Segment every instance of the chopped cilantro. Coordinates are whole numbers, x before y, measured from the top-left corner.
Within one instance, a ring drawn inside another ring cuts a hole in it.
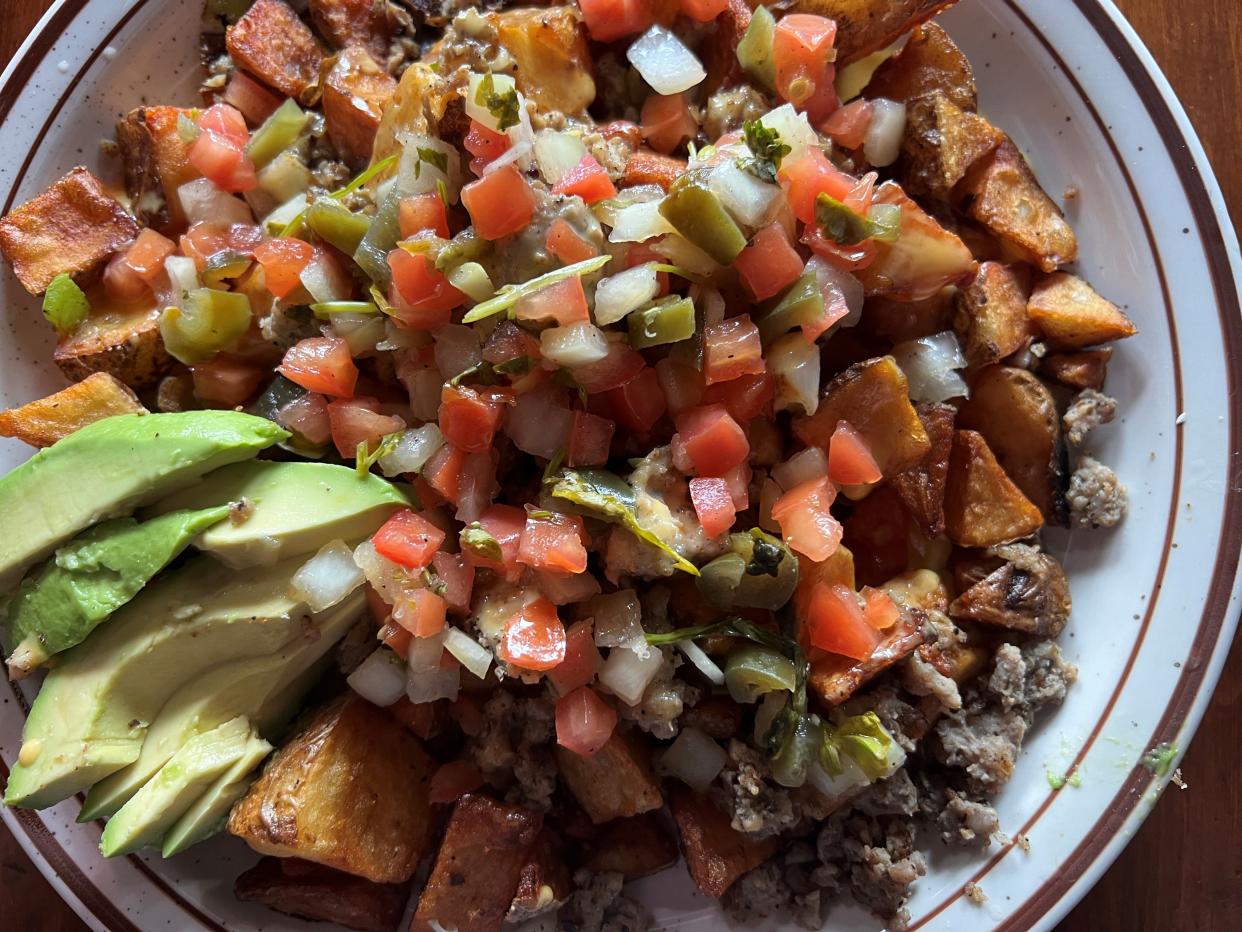
[[[775,183],[782,159],[792,151],[789,145],[782,143],[778,130],[766,126],[758,120],[745,121],[743,129],[745,141],[753,156],[739,160],[739,167],[750,172],[760,179],[769,183]]]
[[[415,167],[415,177],[420,178],[422,162],[428,162],[438,169],[443,173],[447,174],[448,168],[448,162],[446,154],[434,148],[428,147],[416,147],[416,151],[419,157]]]
[[[502,94],[496,91],[494,77],[489,72],[479,84],[475,97],[476,104],[485,108],[497,121],[497,131],[502,132],[520,123],[520,106],[516,89],[511,89]]]
[[[393,452],[401,435],[401,431],[384,436],[377,445],[375,451],[370,451],[368,441],[364,440],[360,441],[356,449],[356,469],[359,477],[365,477],[379,460]]]

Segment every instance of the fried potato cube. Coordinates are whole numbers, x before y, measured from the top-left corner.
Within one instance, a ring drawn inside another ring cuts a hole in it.
[[[1043,518],[1037,506],[1027,499],[1001,467],[981,434],[968,430],[956,430],[945,496],[946,533],[953,542],[964,547],[991,547],[1028,536],[1044,524]]]
[[[264,857],[253,867],[241,874],[235,882],[234,891],[239,900],[259,903],[279,912],[313,921],[329,922],[364,932],[394,932],[401,920],[409,894],[409,884],[379,884],[297,858]]]
[[[667,191],[675,180],[687,171],[687,162],[681,159],[656,153],[644,147],[637,150],[628,158],[625,166],[623,180],[624,186],[634,186],[648,184],[655,184]]]
[[[837,24],[836,48],[838,52],[838,67],[886,47],[916,26],[927,21],[938,13],[954,4],[957,0],[794,0],[788,7],[788,11],[815,14],[835,20]]]
[[[906,195],[899,185],[890,181],[880,185],[875,194],[873,203],[899,206],[901,210],[899,236],[893,244],[876,241],[876,259],[872,264],[856,273],[864,286],[867,297],[884,296],[899,300],[915,301],[930,297],[941,291],[945,286],[968,280],[975,275],[976,263],[970,250],[957,235],[945,228]]]
[[[1068,620],[1072,605],[1067,578],[1061,565],[1053,556],[1023,545],[1011,545],[997,548],[995,552],[1006,562],[959,595],[948,608],[952,617],[990,624],[1046,638],[1056,638]]]
[[[410,932],[432,932],[432,920],[442,929],[455,929],[459,932],[500,932],[542,826],[542,815],[519,807],[501,804],[483,796],[467,795],[458,802],[445,830],[444,837],[426,886],[419,901]]]
[[[99,179],[85,167],[76,167],[41,194],[19,206],[0,219],[0,250],[23,286],[33,295],[41,295],[56,276],[62,274],[78,277],[94,271],[114,252],[132,241],[139,232],[138,224],[116,199],[107,193]]]
[[[563,850],[564,843],[559,834],[545,825],[531,849],[526,862],[521,869],[515,893],[507,915],[507,922],[520,923],[557,908],[567,900],[573,891],[572,877],[568,866],[559,852]]]
[[[736,736],[742,725],[742,708],[728,696],[704,696],[696,705],[685,709],[680,719],[682,727],[693,727],[718,740],[725,740]]]
[[[48,447],[79,429],[102,419],[120,414],[147,413],[146,409],[131,390],[112,375],[103,372],[90,375],[85,380],[46,397],[0,413],[0,436],[15,438],[37,448]]]
[[[105,305],[92,307],[92,313],[72,331],[60,339],[54,351],[53,359],[66,377],[73,381],[82,381],[97,372],[106,372],[133,389],[140,390],[156,384],[172,367],[174,361],[165,348],[159,331],[160,309],[147,306],[132,307]]]
[[[396,22],[389,16],[387,4],[377,3],[373,0],[310,0],[309,9],[311,20],[317,31],[336,49],[344,49],[353,46],[359,46],[365,49],[375,61],[382,65],[386,62],[389,52],[389,45],[396,31]]]
[[[696,793],[687,787],[678,785],[671,792],[670,807],[680,835],[681,844],[689,872],[696,886],[702,893],[718,898],[724,895],[737,879],[765,862],[778,851],[780,843],[776,835],[760,839],[732,829],[730,817],[715,805],[708,796]]]
[[[960,107],[945,95],[937,92],[929,96],[915,99],[908,104],[906,127],[902,143],[902,182],[909,191],[929,194],[947,202],[953,189],[966,175],[972,166],[1007,139],[1004,133],[978,114]]]
[[[418,739],[381,710],[351,693],[318,710],[308,724],[277,752],[245,797],[233,808],[227,828],[261,854],[298,857],[380,883],[401,883],[411,878],[429,845],[430,813],[428,786],[433,765]]]
[[[1050,392],[1037,376],[1022,368],[992,366],[981,371],[973,381],[970,398],[961,406],[957,421],[958,427],[979,432],[1003,469],[1025,496],[1038,507],[1046,522],[1061,525],[1068,521],[1065,494],[1068,478],[1067,454],[1056,404]]]
[[[747,81],[737,56],[737,47],[743,38],[752,17],[751,9],[745,0],[728,0],[728,5],[716,19],[714,28],[705,37],[700,53],[707,75],[703,85],[704,94],[709,96],[723,88],[731,88]]]
[[[886,483],[874,489],[857,501],[842,522],[842,542],[852,551],[858,584],[877,586],[906,567],[909,562],[909,514],[892,486]]]
[[[1103,388],[1107,372],[1107,366],[1113,354],[1111,346],[1102,348],[1073,352],[1048,354],[1040,361],[1039,370],[1040,374],[1061,384],[1076,389],[1092,388],[1098,390]]]
[[[863,310],[863,325],[870,333],[894,343],[899,343],[939,333],[951,327],[956,288],[946,288],[920,301],[899,301],[881,297],[873,297],[865,302]]]
[[[796,418],[793,425],[794,433],[804,444],[818,446],[826,450],[839,421],[848,421],[863,437],[883,474],[890,477],[918,463],[930,448],[930,440],[909,398],[906,377],[891,355],[858,362],[835,376],[826,387],[816,414]]]
[[[807,682],[808,689],[827,705],[834,706],[845,702],[869,681],[911,654],[925,641],[924,626],[927,616],[921,610],[903,607],[900,619],[885,632],[885,638],[867,660],[859,661],[811,647],[808,657],[810,664]]]
[[[235,64],[284,95],[308,102],[309,92],[318,80],[324,55],[321,45],[309,28],[289,5],[281,0],[256,0],[237,22],[227,29],[225,45]]]
[[[933,94],[942,94],[961,110],[972,111],[977,110],[977,88],[970,62],[944,29],[933,22],[915,27],[903,49],[878,67],[862,95],[868,99],[882,98],[905,102]]]
[[[929,437],[930,445],[927,453],[917,464],[891,477],[889,483],[924,535],[930,539],[942,535],[945,529],[944,500],[957,411],[954,406],[943,403],[924,403],[916,406],[916,411]]]
[[[1050,346],[1059,349],[1073,350],[1128,337],[1137,333],[1137,329],[1121,309],[1101,296],[1083,279],[1067,273],[1053,273],[1036,284],[1027,306],[1028,315]]]
[[[974,279],[957,291],[953,327],[962,344],[964,354],[972,367],[980,367],[996,363],[1018,350],[1029,341],[1031,334],[1026,308],[1027,296],[1021,280],[1012,268],[1001,263],[989,261],[981,264]]]
[[[182,108],[167,106],[138,107],[130,112],[117,124],[117,140],[125,176],[126,191],[140,220],[145,224],[162,230],[181,227],[186,220],[177,193],[178,187],[199,176],[199,172],[189,162],[189,145],[178,131],[178,117],[191,111]]]
[[[460,119],[464,116],[462,97],[465,84],[440,74],[425,60],[411,63],[402,74],[391,102],[382,115],[373,150],[373,158],[378,161],[403,150],[398,137],[407,133],[434,135],[447,140],[455,138],[441,128],[441,122],[448,122],[451,113]]]
[[[363,166],[370,160],[383,109],[391,101],[397,86],[396,80],[380,67],[364,47],[351,46],[339,53],[324,80],[322,101],[327,134],[344,161],[356,168]]]
[[[614,820],[603,827],[590,846],[585,861],[585,867],[597,872],[619,872],[628,881],[656,873],[674,864],[678,859],[677,842],[662,816],[657,813],[648,813],[639,816]]]
[[[584,114],[595,98],[596,90],[592,74],[593,68],[585,32],[575,4],[541,8],[519,8],[488,14],[494,21],[500,47],[508,51],[516,63],[515,77],[519,91],[543,111],[558,111],[569,115]]]
[[[961,199],[965,213],[999,237],[1016,256],[1048,272],[1076,260],[1078,253],[1077,238],[1060,209],[1040,186],[1025,158],[1010,139],[1005,139],[992,153],[975,164],[954,191],[956,197]]]
[[[652,770],[648,750],[638,737],[629,732],[614,732],[609,741],[592,757],[584,757],[558,745],[556,751],[559,770],[569,790],[594,823],[599,824],[618,818],[635,816],[662,807],[663,799],[659,782]]]

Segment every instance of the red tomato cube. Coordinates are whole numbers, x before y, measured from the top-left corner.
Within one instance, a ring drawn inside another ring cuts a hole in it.
[[[689,485],[690,497],[701,525],[708,537],[717,537],[731,529],[736,517],[734,502],[728,485],[722,478],[704,477],[697,477],[690,480]]]
[[[382,556],[409,569],[420,570],[427,567],[444,542],[445,532],[422,516],[408,509],[403,509],[389,518],[373,537],[373,543],[377,552]]]
[[[496,240],[518,232],[526,227],[532,219],[536,204],[534,192],[526,179],[513,164],[508,164],[465,186],[461,193],[461,199],[469,214],[477,233],[486,240]]]
[[[556,731],[558,744],[583,757],[590,757],[599,751],[610,739],[617,723],[617,711],[589,687],[584,686],[556,700]]]
[[[697,475],[721,477],[747,459],[749,452],[749,444],[745,432],[721,405],[707,405],[686,410],[674,418],[681,447]]]

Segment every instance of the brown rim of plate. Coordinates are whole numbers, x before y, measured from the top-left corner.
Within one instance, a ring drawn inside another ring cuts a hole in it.
[[[1242,312],[1217,213],[1172,111],[1134,48],[1096,0],[1073,1],[1119,62],[1155,124],[1188,198],[1211,274],[1227,359],[1242,353]],[[1147,747],[1175,738],[1193,704],[1229,610],[1229,600],[1242,548],[1242,496],[1231,487],[1225,502],[1214,570],[1204,609],[1189,656],[1169,704]],[[1103,815],[1059,870],[1011,914],[1000,928],[1009,931],[1028,928],[1055,907],[1111,841],[1155,777],[1137,766]],[[80,869],[34,811],[14,809],[15,817],[41,856],[95,918],[111,930],[140,931]],[[1171,332],[1177,398],[1181,399],[1180,357],[1167,282],[1153,230],[1111,132],[1061,56],[1014,0],[1003,0],[1060,66],[1107,140],[1143,219],[1146,235],[1161,280],[1167,321]],[[4,122],[43,57],[90,0],[65,0],[25,49],[0,94],[0,125]],[[148,2],[137,0],[81,66],[53,106],[12,182],[0,212],[9,211],[33,159],[67,100],[111,41]],[[1152,599],[1117,688],[1068,772],[1078,766],[1111,712],[1141,648],[1154,608]],[[224,928],[187,901],[135,855],[129,860],[158,888],[204,928],[224,932]],[[1180,494],[1182,439],[1179,431],[1169,518],[1163,554],[1151,592],[1160,592]],[[1230,389],[1230,457],[1242,455],[1242,406],[1232,369],[1226,368]],[[962,895],[960,889],[911,925],[912,931],[925,925]],[[1013,848],[1010,841],[971,878],[977,883]],[[1051,792],[1016,836],[1028,832],[1056,798]],[[8,778],[8,767],[0,760],[0,777]],[[18,703],[25,705],[19,690],[10,684]]]

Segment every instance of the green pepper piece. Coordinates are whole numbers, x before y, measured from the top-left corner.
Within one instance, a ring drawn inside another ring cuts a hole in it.
[[[843,771],[839,756],[845,753],[872,781],[887,775],[889,767],[889,754],[893,740],[874,711],[859,715],[851,716],[826,728],[820,755],[820,765],[831,776],[837,776]]]
[[[725,682],[731,696],[735,702],[746,704],[755,702],[763,694],[775,691],[794,691],[797,684],[796,669],[789,659],[770,649],[754,645],[747,645],[734,650],[728,657],[725,668]]]
[[[294,100],[287,99],[256,129],[247,146],[247,154],[256,168],[259,169],[266,165],[282,151],[294,144],[305,129],[310,118],[310,114],[302,110]]]
[[[673,185],[659,207],[659,212],[682,236],[701,249],[720,265],[729,265],[747,245],[746,237],[714,193],[688,175],[682,175]]]
[[[238,278],[249,268],[252,260],[249,256],[230,250],[223,250],[208,257],[205,263],[202,275],[203,282],[208,285],[218,285],[224,281]]]
[[[399,221],[400,199],[394,187],[385,197],[353,255],[354,260],[372,281],[385,288],[391,279],[391,270],[386,259],[401,237]]]
[[[491,244],[476,233],[473,227],[467,227],[452,238],[440,251],[436,261],[437,271],[445,272],[464,263],[478,260],[488,254]]]
[[[702,568],[698,584],[699,591],[709,603],[719,608],[750,607],[776,611],[788,602],[797,586],[799,576],[797,559],[782,541],[756,528],[748,532],[730,535],[730,551],[716,558]]]
[[[307,395],[307,390],[281,375],[277,375],[264,391],[247,409],[247,413],[279,423],[278,412],[289,404]],[[321,459],[327,451],[327,445],[315,445],[295,431],[290,431],[290,437],[278,445],[285,450],[310,459]]]
[[[631,313],[628,317],[629,336],[631,346],[638,349],[682,341],[694,335],[696,328],[695,308],[692,298],[671,296],[647,308]]]
[[[185,307],[171,306],[165,309],[160,321],[160,330],[164,343],[170,354],[183,363],[190,364],[206,361],[244,335],[250,327],[252,317],[249,299],[245,294],[200,287],[187,293]]]
[[[822,319],[824,311],[823,294],[816,274],[812,271],[802,275],[780,297],[777,302],[757,323],[762,342],[765,347],[786,333],[802,325]]]
[[[743,71],[769,91],[775,91],[776,77],[773,49],[776,25],[776,20],[765,6],[760,5],[755,8],[748,26],[737,47],[737,57]]]
[[[90,304],[84,292],[67,273],[60,273],[50,283],[43,298],[42,309],[45,317],[60,335],[68,333],[90,314]]]
[[[362,214],[355,214],[334,200],[321,198],[310,205],[305,214],[305,222],[321,238],[347,255],[354,255],[372,225],[372,219]]]
[[[820,193],[816,199],[815,211],[816,223],[820,230],[827,238],[840,245],[855,245],[871,237],[876,231],[876,225],[827,193]]]
[[[822,726],[815,717],[803,714],[799,716],[793,729],[793,733],[785,739],[772,759],[772,770],[773,778],[779,785],[790,788],[800,787],[805,784],[809,767],[816,758],[824,742]]]

